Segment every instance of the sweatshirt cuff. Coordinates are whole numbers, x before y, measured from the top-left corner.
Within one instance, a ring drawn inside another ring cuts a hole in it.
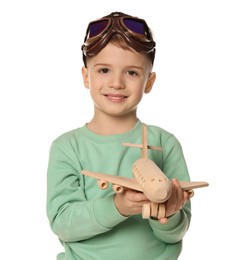
[[[114,201],[114,193],[113,195],[103,198],[104,199],[95,200],[94,207],[94,211],[95,217],[99,224],[104,227],[109,229],[115,226],[123,221],[127,219],[128,218],[124,216],[119,213],[115,206]]]

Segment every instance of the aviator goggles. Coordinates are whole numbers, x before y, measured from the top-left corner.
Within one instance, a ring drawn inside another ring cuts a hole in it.
[[[109,15],[102,18],[98,20],[90,22],[86,31],[86,35],[82,47],[83,54],[83,58],[93,56],[99,52],[107,45],[111,38],[115,34],[120,34],[124,39],[129,46],[135,50],[139,52],[150,53],[152,54],[152,61],[153,63],[155,48],[155,42],[154,42],[149,28],[145,20],[134,17],[118,12],[114,12]]]

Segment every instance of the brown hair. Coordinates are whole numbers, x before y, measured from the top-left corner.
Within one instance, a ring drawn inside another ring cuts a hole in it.
[[[111,38],[109,42],[110,43],[114,45],[123,49],[123,50],[136,51],[130,47],[126,42],[123,37],[119,34],[114,34]],[[149,59],[152,63],[153,64],[155,56],[155,48],[154,51],[153,51],[149,53],[143,53],[142,51],[142,54],[145,54]],[[86,68],[87,66],[87,60],[91,58],[89,57],[85,57],[87,56],[83,55],[83,61]]]

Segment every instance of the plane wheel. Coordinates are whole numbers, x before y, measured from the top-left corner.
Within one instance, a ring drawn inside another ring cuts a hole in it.
[[[108,188],[109,184],[107,181],[98,180],[98,185],[100,189],[104,190]]]
[[[142,209],[142,218],[145,219],[149,219],[150,217],[150,204],[143,204]]]
[[[158,219],[165,218],[166,214],[166,211],[165,204],[159,204],[158,213]]]
[[[187,192],[189,196],[189,198],[192,198],[194,195],[194,191],[192,190],[191,190],[187,191]]]
[[[117,185],[113,184],[112,187],[113,191],[116,193],[122,193],[124,189],[122,186]]]
[[[151,218],[153,218],[157,219],[158,217],[159,204],[154,202],[152,202],[150,203],[151,209],[151,214],[150,212]]]

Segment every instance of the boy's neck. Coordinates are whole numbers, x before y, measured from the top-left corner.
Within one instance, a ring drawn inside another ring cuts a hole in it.
[[[133,117],[111,117],[103,118],[93,117],[91,121],[87,124],[87,128],[93,132],[100,135],[107,135],[120,134],[125,133],[131,130],[135,125],[138,120],[139,119],[135,116],[131,116]]]

